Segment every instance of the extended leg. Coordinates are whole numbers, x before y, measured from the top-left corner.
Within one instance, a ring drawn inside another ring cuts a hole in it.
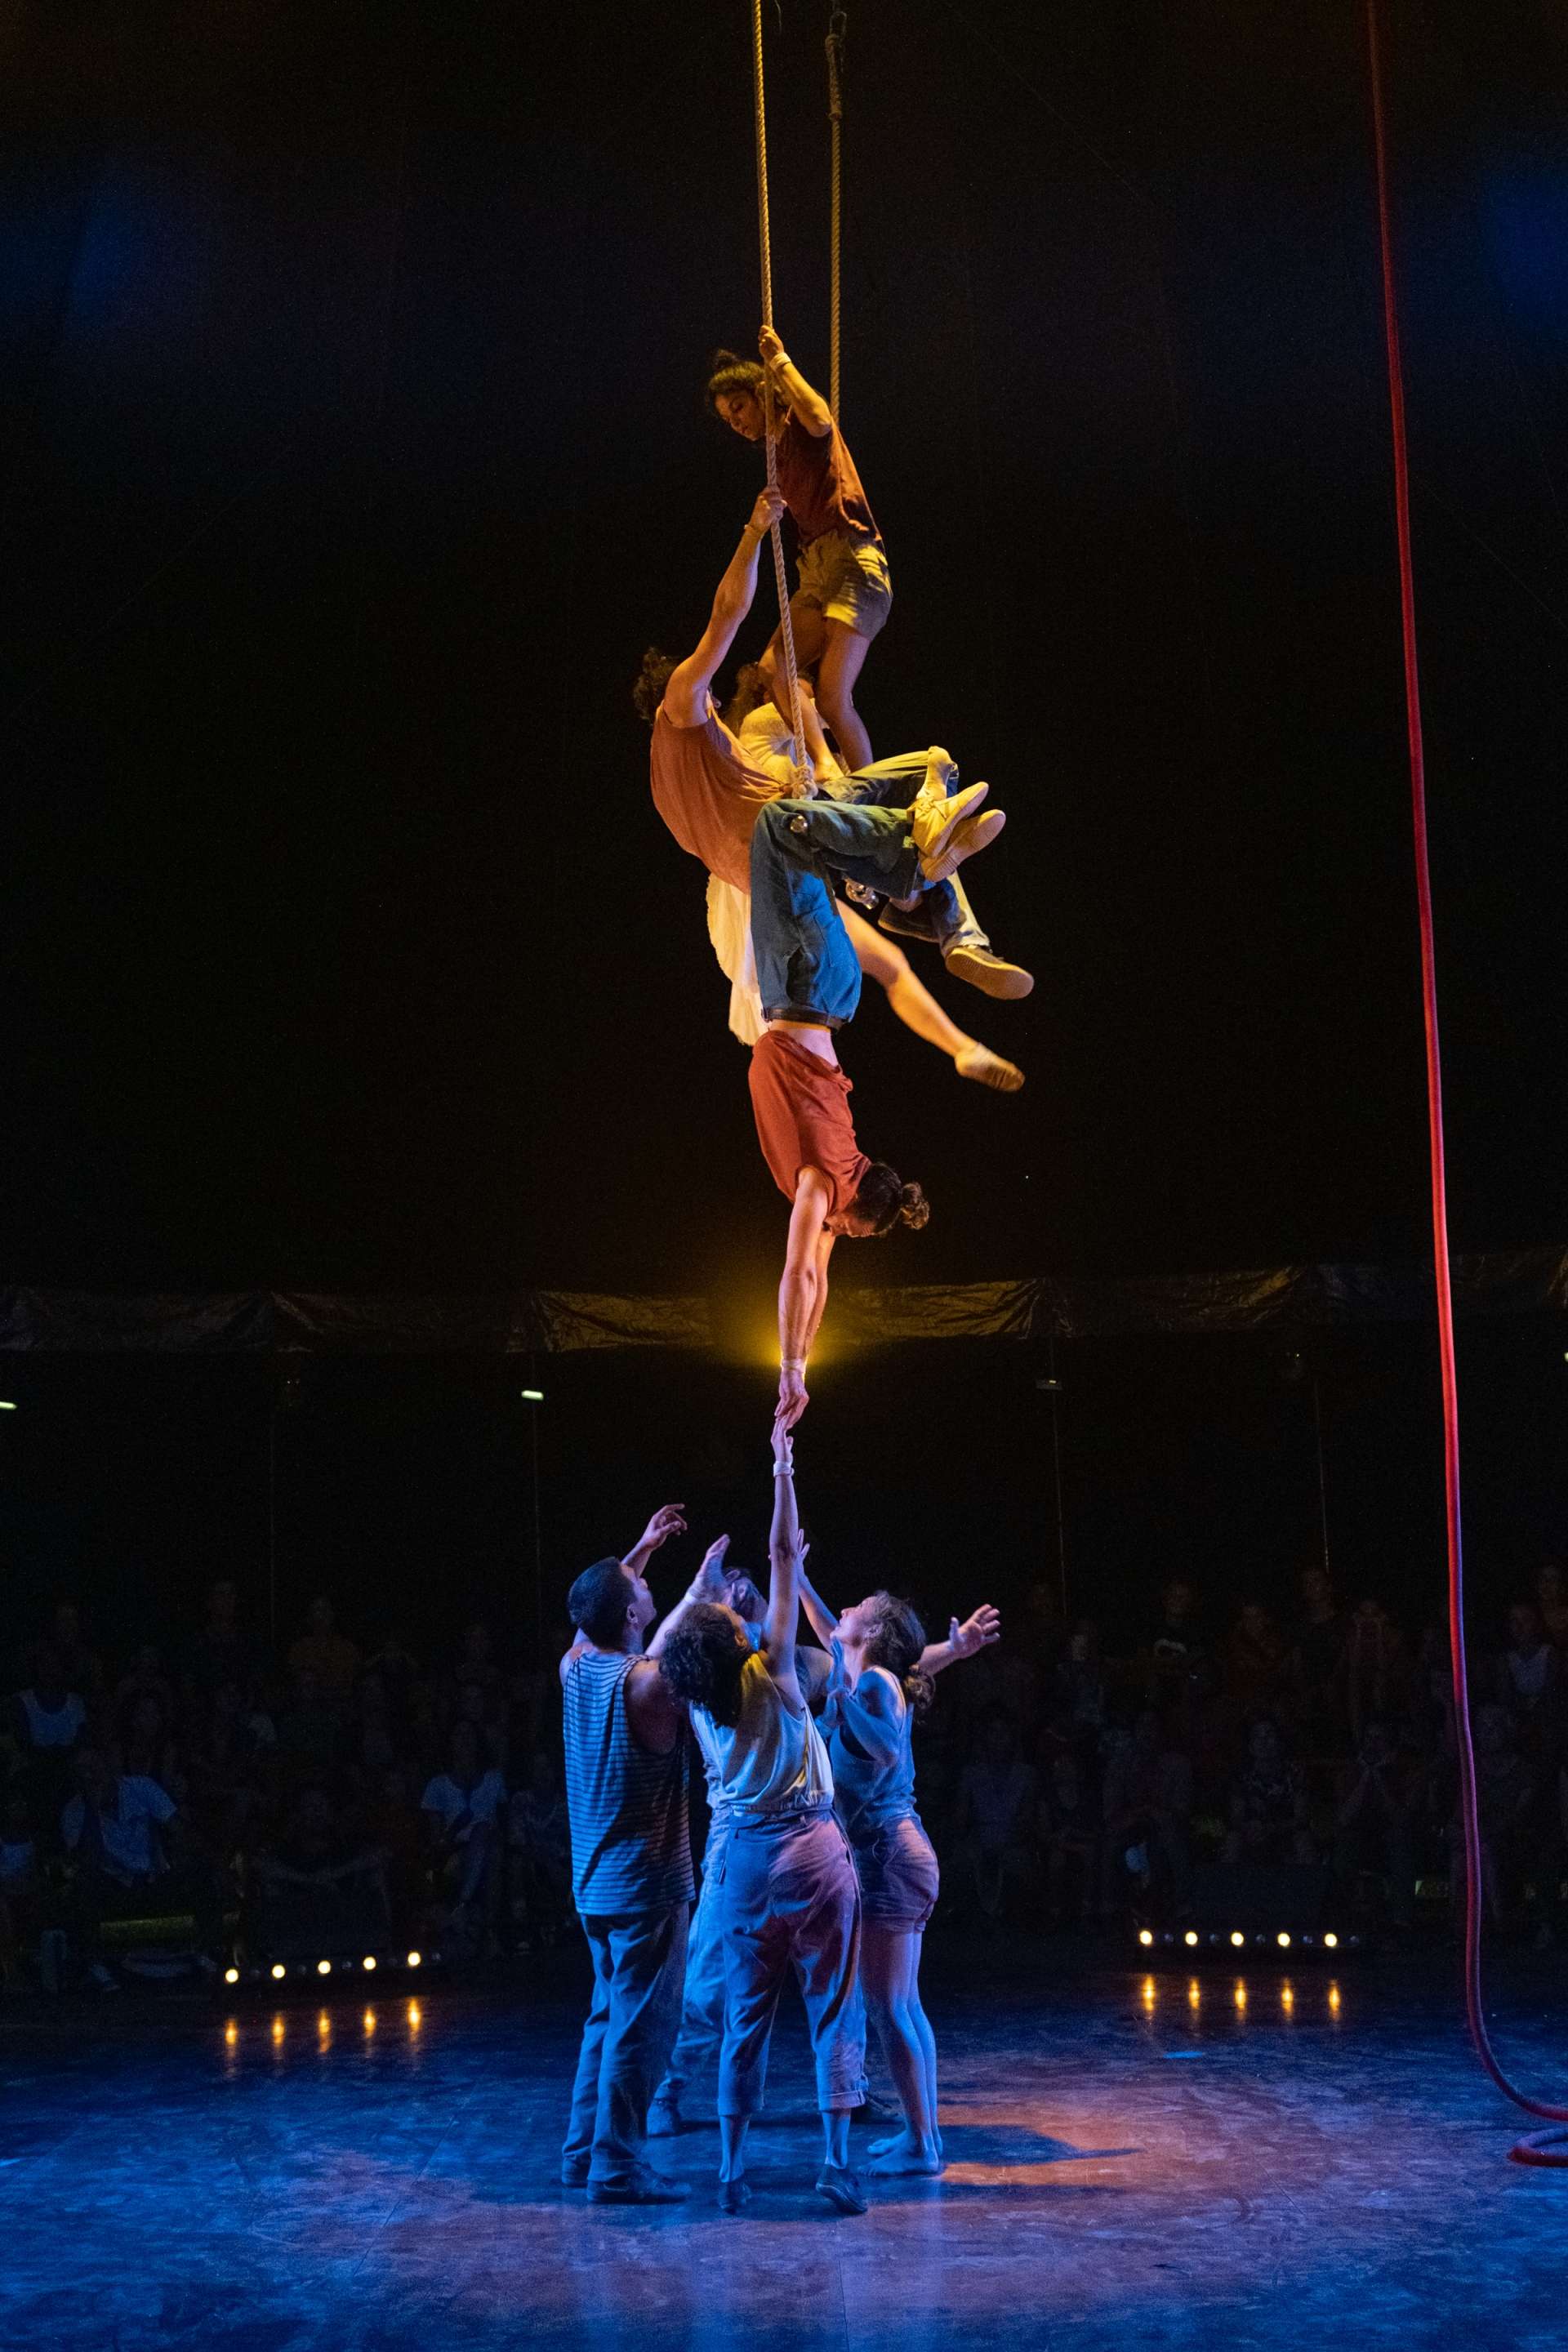
[[[933,2100],[934,2042],[927,2048],[930,2030],[918,1999],[918,1969],[921,1937],[920,1931],[893,1928],[873,1921],[863,1927],[862,1968],[867,2004],[880,2038],[906,2118],[906,2130],[879,2150],[872,2168],[879,2171],[934,2174],[942,2169]]]
[[[885,990],[893,1013],[912,1033],[952,1059],[959,1075],[1005,1092],[1015,1092],[1023,1083],[1023,1072],[963,1032],[914,973],[902,950],[847,905],[841,905],[838,911],[863,972]]]

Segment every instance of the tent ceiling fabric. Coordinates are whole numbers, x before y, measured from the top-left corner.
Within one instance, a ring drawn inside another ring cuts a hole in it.
[[[457,1353],[515,1356],[633,1348],[703,1351],[717,1344],[718,1323],[706,1298],[543,1291],[499,1296],[347,1297],[294,1293],[121,1296],[17,1287],[0,1290],[0,1351],[47,1353],[145,1352],[371,1355]],[[919,1339],[1031,1339],[1233,1331],[1422,1320],[1434,1311],[1429,1269],[1326,1265],[1143,1279],[1063,1281],[1049,1277],[978,1284],[836,1290],[836,1337],[858,1346]],[[1568,1248],[1461,1256],[1456,1263],[1456,1302],[1462,1312],[1493,1315],[1568,1311]]]

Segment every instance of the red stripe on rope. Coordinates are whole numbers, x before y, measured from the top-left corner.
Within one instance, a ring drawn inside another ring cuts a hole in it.
[[[1388,184],[1387,144],[1377,0],[1366,2],[1394,472],[1404,661],[1426,1045],[1433,1234],[1442,1391],[1450,1645],[1466,1864],[1465,1991],[1469,2031],[1480,2063],[1498,2088],[1525,2111],[1554,2122],[1568,2122],[1568,2109],[1537,2101],[1518,2090],[1503,2072],[1488,2035],[1482,2006],[1480,1952],[1482,1913],[1481,1858],[1463,1616],[1464,1596],[1458,1409],[1446,1181],[1446,1150],[1421,702],[1417,660],[1405,415]],[[1548,2152],[1561,2134],[1522,2140],[1510,2153],[1522,2163],[1568,2167],[1568,2155]]]

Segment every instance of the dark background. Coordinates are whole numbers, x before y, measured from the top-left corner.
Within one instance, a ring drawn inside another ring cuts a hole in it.
[[[99,1286],[713,1290],[764,1318],[782,1236],[701,918],[702,883],[648,803],[626,687],[649,639],[692,643],[754,487],[755,457],[703,414],[701,372],[714,343],[747,345],[758,310],[746,9],[471,5],[11,5],[0,21],[0,711],[5,715],[0,1279]],[[882,751],[938,738],[1010,815],[980,897],[999,940],[1041,983],[1025,1008],[992,1008],[937,978],[986,1039],[1026,1066],[1012,1101],[964,1088],[872,993],[847,1049],[864,1135],[935,1203],[930,1229],[846,1270],[849,1279],[1415,1257],[1426,1245],[1425,1109],[1363,30],[1355,5],[959,8],[943,0],[858,0],[850,13],[844,419],[889,545],[895,611],[858,698]],[[1562,1240],[1565,640],[1568,635],[1568,34],[1550,0],[1394,5],[1393,117],[1457,1244],[1483,1248]],[[26,1587],[140,1561],[150,1591],[267,1543],[258,1519],[275,1398],[257,1367],[34,1367],[5,1506]],[[449,1542],[458,1580],[505,1580],[519,1379],[497,1369],[338,1368],[288,1422],[286,1573],[415,1591]],[[1300,1465],[1237,1403],[1219,1367],[1229,1343],[1108,1350],[1074,1385],[1081,1538],[1097,1576],[1205,1562],[1234,1583],[1313,1547],[1291,1517]],[[827,1379],[808,1429],[818,1478],[889,1548],[918,1541],[1026,1562],[1040,1539],[1041,1400],[1024,1353],[963,1363],[961,1350],[890,1353]],[[766,1397],[760,1366],[552,1367],[552,1571],[688,1486],[724,1515]],[[770,33],[777,315],[794,354],[826,377],[825,9],[789,0]],[[1342,1507],[1375,1562],[1408,1549],[1415,1589],[1436,1591],[1429,1339],[1384,1335],[1332,1379],[1387,1402]],[[1515,1458],[1481,1442],[1482,1533],[1531,1560],[1560,1530],[1561,1334],[1470,1343],[1477,1423],[1532,1431]],[[1235,1398],[1278,1400],[1274,1360],[1237,1363]]]

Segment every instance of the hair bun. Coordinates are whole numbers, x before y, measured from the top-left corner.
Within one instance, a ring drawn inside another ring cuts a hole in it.
[[[930,1219],[931,1207],[922,1187],[917,1182],[910,1181],[901,1186],[900,1199],[900,1222],[915,1230],[922,1228]]]

